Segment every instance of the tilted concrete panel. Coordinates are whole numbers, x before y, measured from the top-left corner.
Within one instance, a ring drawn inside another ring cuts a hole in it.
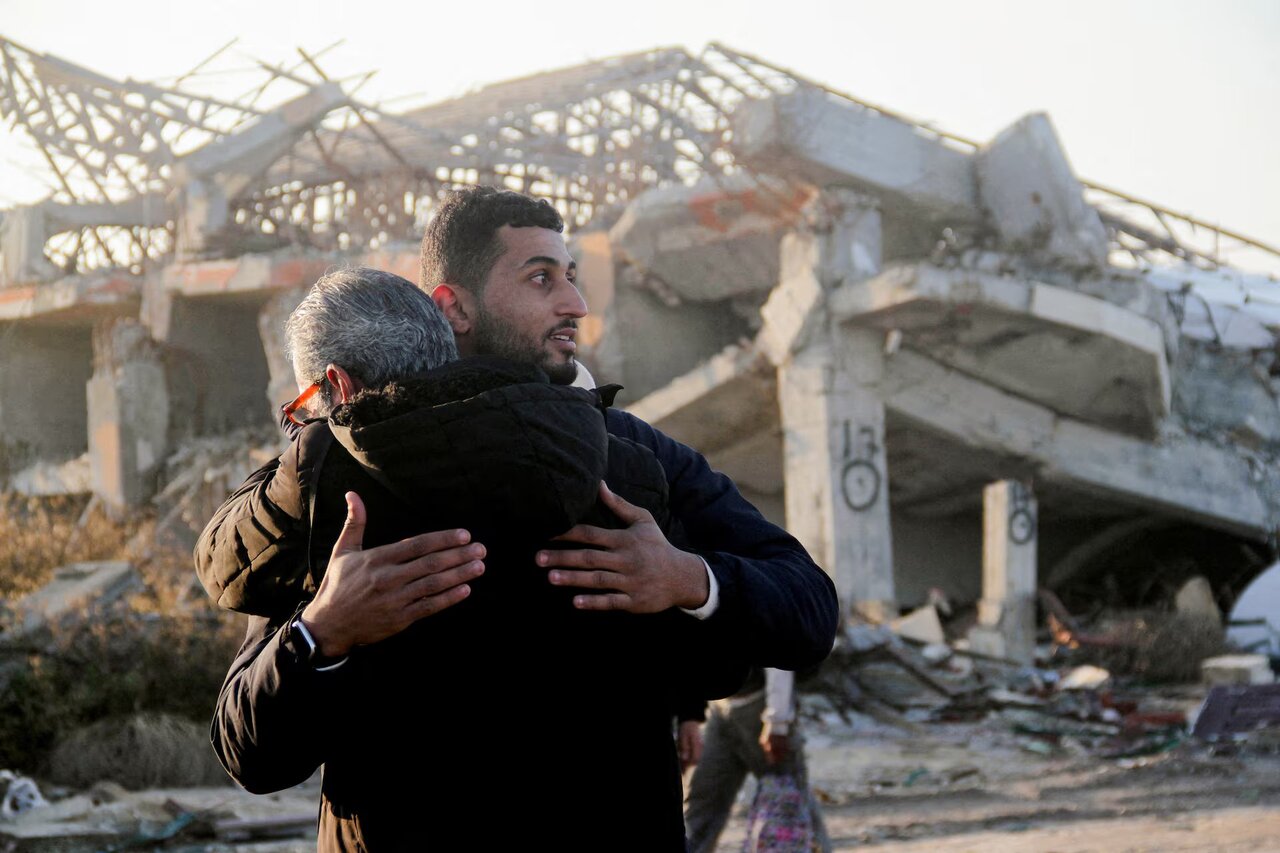
[[[972,156],[945,144],[916,126],[816,90],[803,88],[765,100],[744,103],[733,115],[733,148],[736,157],[748,167],[767,173],[797,175],[819,186],[847,186],[877,195],[887,204],[898,202],[923,208],[922,214],[973,221],[980,218],[976,177]]]
[[[980,197],[1007,248],[1013,251],[1042,252],[1084,265],[1103,266],[1107,260],[1109,237],[1097,212],[1084,201],[1082,186],[1075,176],[1049,119],[1045,114],[1032,114],[1023,118],[1002,132],[976,155]]]
[[[651,190],[637,198],[608,233],[614,252],[622,259],[659,278],[683,298],[698,301],[713,301],[750,294],[765,294],[777,283],[779,271],[778,246],[784,230],[797,219],[810,194],[776,181],[742,175],[701,182],[691,187],[677,185]]]
[[[1109,500],[1119,500],[1251,537],[1260,537],[1273,528],[1276,508],[1269,505],[1245,455],[1168,429],[1157,443],[1121,434],[1057,414],[1046,407],[1001,390],[919,354],[903,351],[888,359],[881,391],[887,409],[966,445],[1016,456],[1034,467],[1039,480],[1071,486]]]
[[[1170,411],[1170,382],[1163,330],[1153,320],[1108,302],[1064,288],[982,272],[919,264],[898,266],[874,278],[841,287],[831,296],[830,309],[837,320],[901,331],[905,345],[1000,388],[1070,417],[1149,437]]]

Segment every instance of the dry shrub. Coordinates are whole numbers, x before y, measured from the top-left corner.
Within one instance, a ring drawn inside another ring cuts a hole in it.
[[[1225,642],[1222,627],[1216,619],[1199,614],[1152,612],[1136,612],[1129,614],[1114,614],[1105,620],[1097,632],[1106,634],[1118,641],[1117,647],[1097,651],[1098,662],[1114,673],[1134,676],[1148,682],[1190,682],[1200,680],[1200,663],[1205,659],[1223,653]]]
[[[0,494],[0,603],[45,584],[59,565],[90,560],[129,560],[143,579],[143,591],[127,601],[96,609],[48,628],[50,633],[22,640],[28,648],[0,657],[0,766],[35,774],[49,770],[54,745],[89,726],[104,720],[133,718],[140,714],[164,714],[189,721],[201,730],[199,755],[208,758],[207,727],[220,685],[244,634],[242,618],[215,609],[196,581],[189,551],[156,546],[153,519],[143,511],[117,523],[84,498],[31,498]],[[153,738],[156,754],[139,758],[138,773],[162,765],[175,738],[156,734],[176,728],[147,723],[121,728],[121,737]],[[198,764],[199,756],[181,760]]]
[[[0,766],[41,773],[46,767],[52,748],[63,737],[96,721],[146,712],[167,713],[190,720],[207,728],[222,680],[243,636],[241,618],[202,605],[180,610],[132,609],[126,604],[89,618],[55,627],[51,642],[32,650],[8,672],[0,675]]]
[[[142,714],[104,720],[76,730],[60,739],[49,760],[48,778],[55,783],[85,788],[104,780],[113,781],[126,788],[136,790],[152,787],[192,787],[228,783],[228,777],[217,761],[209,745],[208,726],[167,714]]]
[[[85,496],[35,497],[10,493],[0,493],[0,599],[10,599],[25,594],[46,584],[57,567],[76,562],[120,558],[137,522],[117,523]]]

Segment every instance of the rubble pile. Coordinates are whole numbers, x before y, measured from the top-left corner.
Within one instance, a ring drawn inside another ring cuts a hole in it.
[[[236,430],[224,435],[191,439],[182,445],[166,460],[163,485],[152,500],[157,515],[156,532],[157,541],[176,545],[187,550],[194,545],[196,537],[221,504],[254,470],[275,459],[283,449],[285,441],[280,431],[270,428]]]
[[[1016,735],[1020,749],[1046,757],[1070,754],[1108,760],[1160,754],[1190,741],[1193,730],[1201,739],[1227,731],[1260,744],[1280,737],[1280,699],[1268,659],[1260,655],[1212,657],[1223,646],[1221,625],[1210,629],[1204,619],[1177,613],[1131,620],[1109,614],[1101,622],[1124,627],[1106,634],[1089,634],[1064,612],[1051,593],[1042,594],[1050,602],[1048,643],[1037,647],[1037,666],[976,652],[962,636],[947,642],[934,605],[928,605],[889,625],[855,623],[844,627],[831,656],[818,673],[801,681],[801,689],[810,694],[809,715],[816,719],[833,714],[847,724],[855,714],[913,732],[929,724],[974,723],[999,727]],[[1203,636],[1178,644],[1170,641],[1171,633],[1190,624]],[[1150,663],[1156,645],[1171,659],[1158,671]],[[1118,667],[1112,671],[1092,663],[1101,649]],[[1220,720],[1235,715],[1242,722],[1206,724],[1205,719]]]
[[[8,845],[5,849],[54,849],[62,851],[118,851],[169,847],[200,849],[209,846],[309,838],[314,850],[315,810],[318,789],[313,782],[264,799],[225,785],[206,788],[163,788],[132,792],[108,779],[77,792],[62,788],[48,788],[43,797],[33,780],[17,776],[9,791],[18,790],[25,807],[0,813],[0,842]],[[293,846],[270,846],[277,851],[307,849],[305,841]],[[0,782],[14,774],[0,771]]]

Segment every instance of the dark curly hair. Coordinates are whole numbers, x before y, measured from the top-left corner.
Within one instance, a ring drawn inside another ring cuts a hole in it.
[[[492,268],[503,252],[496,232],[503,226],[544,228],[558,232],[564,229],[563,218],[548,201],[535,199],[517,192],[489,187],[470,187],[450,192],[441,203],[426,228],[421,247],[421,287],[429,293],[443,282],[458,284],[478,294]]]

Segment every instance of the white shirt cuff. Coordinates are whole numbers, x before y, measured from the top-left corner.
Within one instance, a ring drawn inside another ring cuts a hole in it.
[[[715,613],[718,608],[719,600],[719,594],[718,583],[715,576],[706,560],[699,555],[706,571],[709,589],[707,600],[701,607],[694,609],[679,608],[684,612],[700,620],[705,620]]]
[[[785,734],[789,732],[789,727],[794,718],[794,673],[790,671],[766,668],[766,707],[761,718],[770,724],[774,733]]]

